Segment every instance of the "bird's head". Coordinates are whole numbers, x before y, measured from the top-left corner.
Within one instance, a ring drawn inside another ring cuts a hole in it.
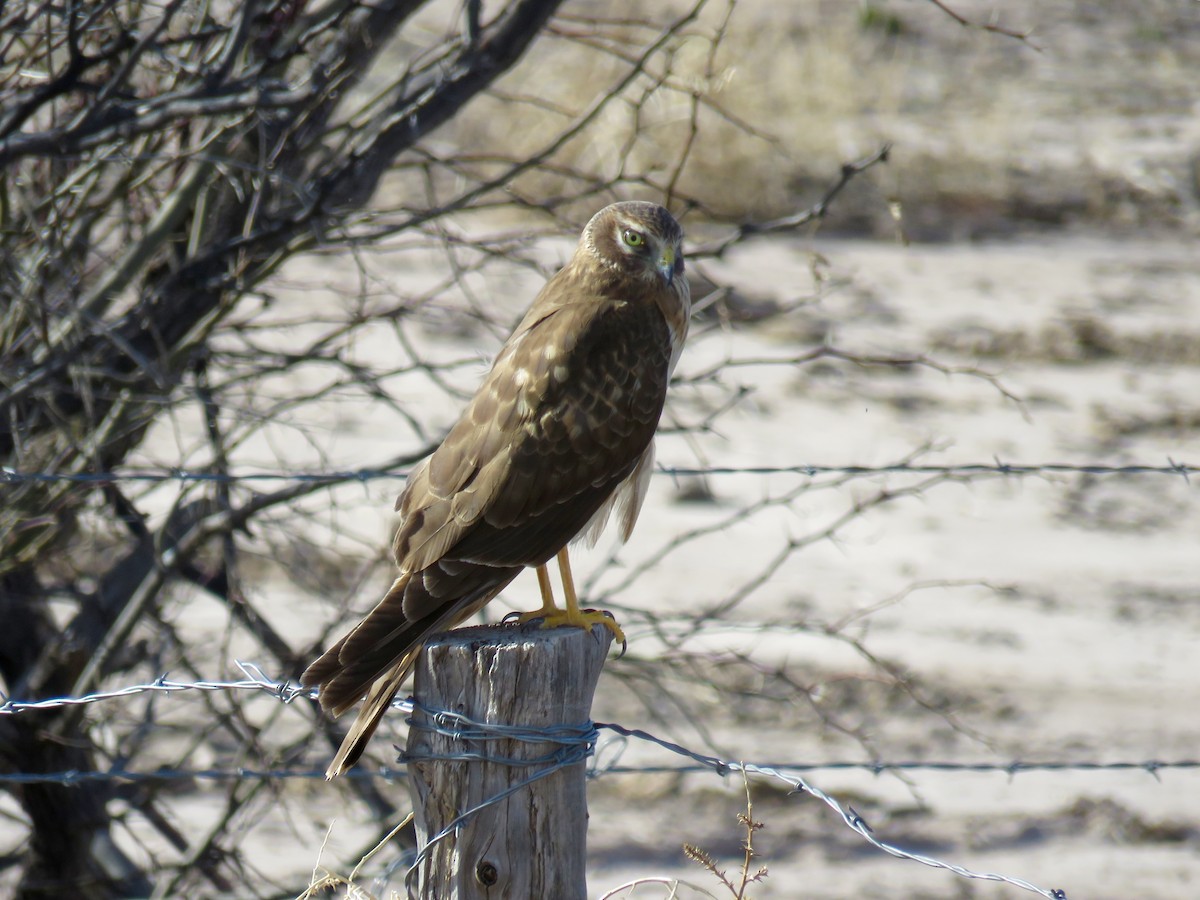
[[[666,286],[683,277],[684,261],[681,244],[683,237],[682,228],[666,209],[654,203],[638,201],[627,201],[609,205],[594,215],[583,232],[583,244],[595,259],[606,267],[640,280],[656,281]]]

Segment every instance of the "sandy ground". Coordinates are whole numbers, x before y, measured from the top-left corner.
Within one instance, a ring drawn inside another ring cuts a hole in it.
[[[922,475],[712,475],[699,493],[695,480],[656,477],[633,543],[616,553],[608,539],[576,561],[590,599],[616,610],[630,634],[630,656],[609,662],[594,715],[679,741],[696,750],[760,764],[883,761],[1112,763],[1195,759],[1200,736],[1200,566],[1198,489],[1177,475],[982,477],[924,481]],[[919,463],[1194,463],[1200,382],[1200,259],[1186,242],[1055,238],[980,245],[924,246],[802,240],[753,243],[707,272],[758,300],[784,303],[792,310],[761,325],[699,319],[668,411],[669,424],[693,424],[730,393],[744,393],[707,434],[660,436],[661,466],[891,465],[915,454]],[[816,769],[805,776],[857,810],[882,840],[981,872],[995,872],[1088,900],[1191,897],[1200,892],[1200,771],[912,772],[900,776]],[[695,887],[646,884],[614,894],[642,898],[729,895],[680,850],[687,841],[737,871],[742,781],[708,774],[610,774],[590,783],[589,892],[596,897],[638,878],[682,878]],[[821,804],[768,780],[754,780],[757,849],[770,875],[749,893],[756,898],[992,898],[1025,896],[1019,888],[963,878],[874,851]],[[321,784],[291,782],[245,825],[243,849],[265,883],[300,886],[315,862],[346,873],[376,829],[344,795]],[[362,466],[402,451],[401,425],[377,404],[332,403],[292,426],[309,441],[246,446],[246,461]],[[315,498],[328,549],[361,557],[385,545],[396,483],[385,480]],[[313,640],[335,614],[328,604],[271,575],[252,590],[278,629],[296,643]],[[966,372],[787,361],[824,343],[862,356],[926,356]],[[466,389],[479,378],[478,336],[437,335],[428,327],[426,353],[470,361],[452,375]],[[190,634],[227,635],[222,607],[193,597],[170,614]],[[250,709],[280,742],[311,727],[309,713],[261,700]],[[626,766],[676,766],[685,760],[645,745],[604,743],[600,759]],[[400,399],[440,428],[449,422],[456,403],[402,386]],[[219,793],[207,787],[177,808],[198,828],[220,813]],[[234,635],[211,661],[214,676],[261,651]],[[669,666],[655,690],[636,680],[651,659],[700,660],[695,670]],[[381,365],[395,354],[390,337],[365,337],[355,351]],[[861,647],[910,679],[915,700],[862,659]],[[401,880],[370,881],[396,857],[383,852],[363,885],[385,897]],[[532,579],[521,579],[495,607],[531,605]],[[388,575],[377,566],[352,602],[361,609]],[[737,602],[683,638],[687,623],[736,597]],[[182,424],[149,453],[177,453]],[[322,308],[329,296],[311,292],[288,309]],[[857,504],[863,508],[827,538],[820,535]],[[720,366],[719,383],[695,377]],[[507,296],[529,297],[521,282]]]
[[[837,536],[795,555],[747,601],[758,617],[830,622],[926,583],[860,623],[867,646],[952,696],[962,722],[988,742],[969,740],[910,708],[874,720],[869,739],[879,759],[1099,762],[1194,759],[1200,725],[1200,617],[1197,489],[1175,476],[1095,477],[1072,475],[940,484],[861,517]],[[713,465],[888,464],[925,445],[924,462],[1164,462],[1187,459],[1195,440],[1200,263],[1188,245],[1058,240],[968,247],[908,247],[839,243],[761,245],[737,256],[723,275],[746,288],[805,284],[805,256],[816,251],[832,262],[837,283],[802,317],[836,346],[862,353],[922,353],[996,374],[1021,405],[969,376],[871,371],[844,366],[744,369],[734,376],[756,386],[760,408],[709,445]],[[1020,774],[907,773],[905,779],[838,772],[813,772],[813,782],[850,800],[883,839],[980,871],[1000,872],[1084,898],[1194,897],[1200,877],[1196,854],[1200,772],[1184,771]],[[682,784],[599,782],[593,792],[593,887],[603,889],[647,873],[679,875],[712,889],[713,881],[676,850],[683,840],[721,851],[734,870],[741,785],[694,775]],[[816,801],[776,796],[755,810],[766,826],[757,844],[771,873],[755,897],[1002,897],[1023,893],[888,858],[865,846]],[[640,579],[629,597],[675,598],[681,609],[734,589],[786,540],[819,528],[852,500],[908,483],[897,475],[802,500],[777,518],[723,532],[719,544],[699,542]],[[719,734],[732,759],[812,761],[863,757],[821,729],[740,722],[727,710]],[[739,634],[711,639],[765,661],[788,659],[833,672],[847,665],[844,645],[815,638]],[[686,357],[685,372],[720,357],[785,356],[796,350],[790,334],[733,331],[697,342]],[[654,502],[641,537],[653,544],[701,513]],[[728,477],[711,479],[720,504],[741,493],[787,490]],[[1083,322],[1105,330],[1108,350],[1087,351]],[[620,810],[632,798],[651,812],[645,825]],[[663,462],[687,464],[687,460],[664,441]],[[667,896],[666,889],[645,886],[635,896]]]

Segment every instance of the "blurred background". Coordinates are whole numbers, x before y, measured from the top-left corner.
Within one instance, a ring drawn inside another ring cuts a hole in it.
[[[653,743],[603,734],[589,781],[589,894],[599,897],[1002,898],[1061,888],[1070,898],[1191,897],[1199,881],[1200,521],[1195,484],[1200,406],[1200,5],[1193,2],[807,2],[411,2],[67,2],[0,6],[0,700],[0,886],[15,897],[401,896],[416,837],[405,829],[356,867],[410,810],[401,766],[404,713],[394,714],[353,779],[319,779],[343,732],[310,702],[232,686],[252,673],[290,680],[387,589],[393,503],[408,469],[440,441],[537,288],[567,260],[589,215],[615,199],[655,199],[685,224],[695,317],[658,440],[659,468],[632,541],[608,535],[575,562],[587,604],[612,610],[629,635],[629,653],[605,666],[593,718],[643,730],[702,754],[778,768],[782,778],[721,776]],[[889,844],[1002,879],[976,879],[883,854],[812,796],[790,790],[799,776],[829,792]],[[488,622],[536,604],[533,578],[521,577],[483,613]],[[760,828],[745,861],[747,789]]]

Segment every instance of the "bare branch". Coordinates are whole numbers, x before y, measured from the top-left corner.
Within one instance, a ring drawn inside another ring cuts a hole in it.
[[[1041,48],[1032,42],[1029,31],[1013,29],[1001,25],[994,19],[984,22],[974,22],[953,9],[942,0],[927,0],[961,26],[978,29],[1016,39],[1040,53]]]

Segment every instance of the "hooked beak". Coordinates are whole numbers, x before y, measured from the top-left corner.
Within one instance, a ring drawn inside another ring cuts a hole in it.
[[[663,250],[659,258],[657,266],[657,271],[663,279],[665,284],[669,285],[673,279],[676,254],[674,246],[667,246]]]

